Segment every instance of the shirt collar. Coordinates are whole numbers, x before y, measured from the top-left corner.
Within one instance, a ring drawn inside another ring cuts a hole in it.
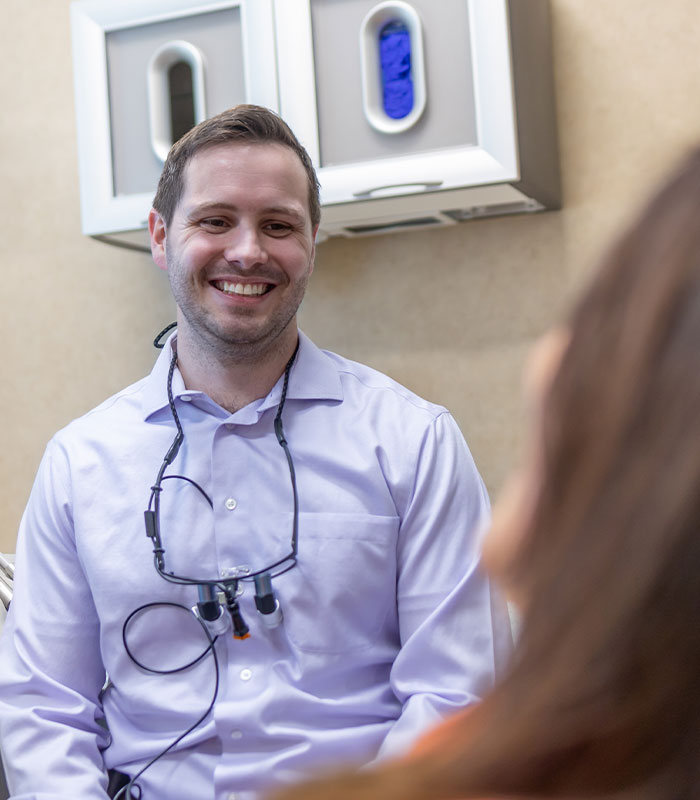
[[[341,401],[343,396],[340,378],[337,367],[329,355],[315,345],[306,335],[299,331],[299,348],[290,375],[286,400],[324,400]],[[175,332],[168,337],[151,373],[145,380],[142,391],[142,409],[145,420],[160,411],[168,407],[167,378],[177,333]],[[278,404],[281,396],[283,377],[282,375],[268,395],[260,401],[256,411],[260,413]],[[204,393],[186,389],[181,373],[176,366],[174,371],[172,385],[173,397],[177,399],[185,395],[198,396]]]

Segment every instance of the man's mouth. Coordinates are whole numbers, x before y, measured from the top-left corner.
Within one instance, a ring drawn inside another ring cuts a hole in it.
[[[274,285],[267,283],[240,283],[225,281],[212,281],[213,285],[222,292],[233,295],[244,296],[259,296],[264,294],[272,289]]]

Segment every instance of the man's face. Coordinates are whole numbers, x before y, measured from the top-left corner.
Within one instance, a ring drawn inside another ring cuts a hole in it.
[[[224,355],[259,355],[296,337],[295,315],[303,297],[314,264],[315,246],[309,211],[307,174],[294,151],[276,143],[258,144],[222,144],[205,149],[194,156],[185,168],[183,193],[167,230],[161,217],[153,210],[149,218],[153,258],[159,266],[167,270],[178,309],[179,334],[189,336],[194,344]]]

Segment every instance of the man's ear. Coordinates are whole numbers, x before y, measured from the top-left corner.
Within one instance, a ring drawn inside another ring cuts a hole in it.
[[[166,227],[165,222],[159,213],[153,208],[149,211],[148,222],[152,257],[157,266],[164,270],[167,270],[166,252]]]
[[[312,273],[315,266],[316,246],[316,239],[319,227],[317,224],[313,229],[312,234],[312,241],[311,264],[311,271]]]

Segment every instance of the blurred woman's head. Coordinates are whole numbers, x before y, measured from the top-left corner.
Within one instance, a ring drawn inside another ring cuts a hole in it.
[[[668,778],[676,797],[700,794],[700,681],[700,255],[700,153],[695,153],[659,192],[636,223],[617,241],[561,331],[547,339],[536,365],[532,434],[523,467],[506,496],[508,515],[496,509],[494,539],[502,543],[490,560],[523,608],[523,623],[517,661],[488,714],[496,714],[504,726],[507,714],[534,743],[518,776],[512,768],[504,790],[595,792],[609,792]]]
[[[521,606],[522,621],[516,655],[506,678],[438,746],[404,762],[304,793],[307,800],[322,796],[376,798],[556,797],[695,798],[700,797],[700,150],[690,157],[613,247],[566,322],[541,345],[532,370],[531,427],[525,460],[496,507],[485,560]]]

